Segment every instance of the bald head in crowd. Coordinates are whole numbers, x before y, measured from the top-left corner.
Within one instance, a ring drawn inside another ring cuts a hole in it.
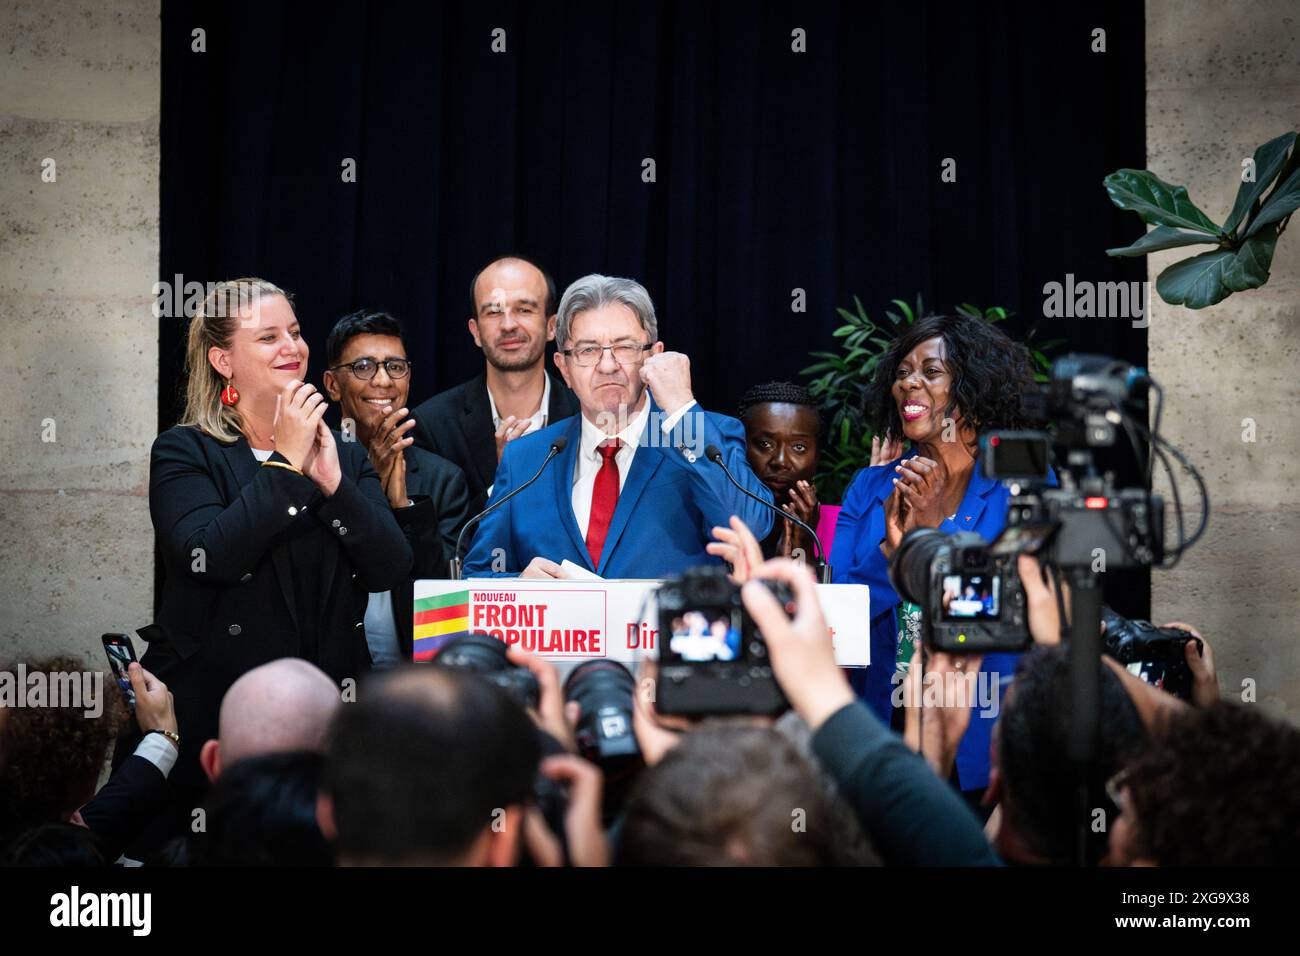
[[[226,692],[220,709],[218,739],[206,741],[200,753],[200,763],[209,780],[216,781],[224,768],[246,758],[290,751],[324,752],[330,723],[341,704],[339,689],[325,673],[307,661],[296,658],[283,658],[258,667],[241,676]]]

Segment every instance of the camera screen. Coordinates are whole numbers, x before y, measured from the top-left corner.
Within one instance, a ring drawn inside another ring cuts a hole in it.
[[[741,634],[738,611],[710,609],[706,611],[692,610],[672,615],[668,649],[672,657],[688,663],[719,662],[735,661],[739,655],[741,643]]]
[[[1014,479],[1045,480],[1048,474],[1050,449],[1047,443],[1039,438],[1025,436],[1021,437],[1003,434],[990,438],[990,465],[994,477],[1002,479]]]
[[[948,620],[993,619],[999,617],[1000,575],[954,574],[943,577],[944,603],[946,607],[944,617]]]
[[[992,543],[989,548],[989,554],[1000,557],[1025,553],[1033,555],[1038,553],[1050,538],[1054,529],[1051,524],[1032,523],[1020,525],[1007,526]]]

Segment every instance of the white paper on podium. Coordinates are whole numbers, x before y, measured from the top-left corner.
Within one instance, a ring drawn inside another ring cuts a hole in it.
[[[429,660],[449,637],[466,632],[482,632],[551,660],[573,662],[604,658],[631,664],[647,653],[657,653],[659,624],[652,594],[662,582],[656,580],[616,581],[542,580],[509,578],[488,578],[464,580],[419,580],[414,583],[414,656],[417,661]],[[868,586],[853,584],[819,584],[815,587],[832,636],[838,664],[848,667],[862,667],[870,664],[870,607]]]
[[[565,579],[573,580],[596,581],[600,581],[604,580],[601,576],[567,559],[565,559],[560,566],[565,575]]]

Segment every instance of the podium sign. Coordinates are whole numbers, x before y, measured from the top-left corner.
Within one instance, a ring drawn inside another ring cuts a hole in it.
[[[613,581],[542,580],[512,578],[457,580],[426,579],[414,582],[414,660],[428,662],[449,639],[465,632],[481,632],[550,660],[574,662],[603,658],[631,664],[646,653],[657,654],[660,634],[654,592],[661,582],[655,580]],[[817,592],[832,635],[837,660],[842,666],[859,667],[869,665],[870,611],[867,585],[818,585]]]

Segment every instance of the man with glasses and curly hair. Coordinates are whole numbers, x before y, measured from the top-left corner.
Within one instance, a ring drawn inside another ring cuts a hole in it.
[[[410,432],[416,425],[407,407],[413,363],[407,358],[401,324],[388,313],[360,311],[341,318],[326,340],[327,366],[324,379],[325,388],[342,411],[344,440],[352,437],[366,448],[394,513],[415,554],[410,580],[445,577],[457,535],[467,516],[469,494],[462,469],[444,458],[414,446]],[[383,668],[413,657],[413,596],[410,584],[394,591],[370,594],[364,621],[367,643],[374,666]]]

